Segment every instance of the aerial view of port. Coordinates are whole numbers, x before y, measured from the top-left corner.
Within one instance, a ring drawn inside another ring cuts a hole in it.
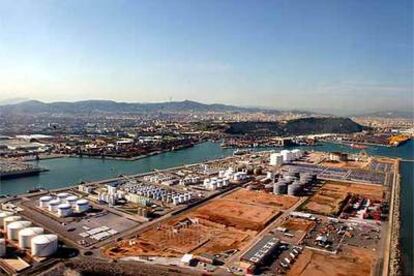
[[[414,275],[414,207],[414,155],[413,4],[411,0],[233,1],[132,0],[118,1],[7,1],[0,1],[0,125],[0,275],[110,275],[141,276],[180,275],[397,276]]]

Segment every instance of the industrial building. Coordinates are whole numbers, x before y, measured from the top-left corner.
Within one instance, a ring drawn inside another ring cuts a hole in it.
[[[241,257],[241,261],[244,261],[256,265],[254,266],[262,265],[266,262],[266,258],[268,257],[272,254],[279,244],[279,240],[273,236],[269,235],[265,236]]]

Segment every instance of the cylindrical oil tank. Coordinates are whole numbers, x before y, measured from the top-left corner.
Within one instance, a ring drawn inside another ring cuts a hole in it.
[[[288,195],[294,196],[298,196],[299,195],[302,188],[302,186],[298,184],[293,184],[288,186]]]
[[[13,240],[17,240],[19,231],[30,226],[32,223],[29,221],[14,221],[7,225],[7,238]]]
[[[51,212],[56,212],[57,208],[57,206],[61,203],[60,199],[54,199],[50,201],[49,200],[48,209]]]
[[[291,181],[290,182],[295,180],[296,178],[294,176],[290,175],[285,174],[287,175],[283,175],[283,179],[287,181]]]
[[[38,235],[32,238],[31,241],[31,252],[32,256],[45,257],[49,256],[53,254],[57,251],[58,243],[58,239],[57,235],[51,234],[41,234],[43,235]]]
[[[3,222],[4,222],[3,227],[4,227],[4,231],[7,231],[7,228],[8,224],[12,223],[12,222],[21,220],[23,218],[20,216],[9,216],[5,218]]]
[[[75,204],[75,208],[77,212],[82,213],[88,210],[89,208],[89,202],[85,199],[79,199]]]
[[[293,181],[292,185],[301,185],[301,184],[300,180],[297,180]]]
[[[225,187],[229,185],[229,179],[230,178],[226,177],[224,178],[223,179],[223,186]]]
[[[4,226],[4,222],[5,218],[12,216],[14,214],[11,212],[5,211],[1,211],[0,214],[0,226],[2,227]]]
[[[72,206],[68,203],[62,203],[57,206],[57,213],[59,217],[65,217],[69,216],[72,212]]]
[[[274,173],[270,171],[268,173],[267,171],[267,175],[266,173],[268,179],[273,179],[274,175]]]
[[[18,235],[18,239],[19,247],[22,248],[30,248],[31,246],[31,242],[32,238],[38,235],[40,235],[44,233],[44,229],[40,227],[27,227],[29,228],[25,228],[19,231]]]
[[[6,254],[6,240],[3,238],[1,238],[0,241],[0,257],[4,257]]]
[[[42,208],[46,208],[48,207],[48,203],[52,200],[52,197],[48,195],[44,196],[43,196],[39,198],[39,207]]]
[[[304,180],[299,180],[299,184],[303,187],[304,187],[308,186],[309,182],[310,181]]]
[[[66,202],[72,206],[74,207],[76,203],[76,202],[78,199],[78,197],[74,195],[70,195],[72,196],[68,196],[66,199]]]
[[[308,173],[300,173],[300,180],[305,180],[310,178],[312,176]]]
[[[69,196],[69,193],[65,192],[62,192],[57,194],[57,198],[60,199],[61,202],[65,202],[67,197]]]
[[[252,175],[254,172],[254,167],[252,165],[248,165],[250,166],[247,166],[246,171],[248,175]]]
[[[239,166],[238,164],[236,171],[239,172],[243,171],[246,167],[246,165],[240,164]]]
[[[253,172],[255,176],[256,175],[261,175],[262,173],[262,168],[260,167],[256,167]]]
[[[274,194],[286,194],[287,192],[287,183],[282,181],[275,183],[273,187],[273,190]]]

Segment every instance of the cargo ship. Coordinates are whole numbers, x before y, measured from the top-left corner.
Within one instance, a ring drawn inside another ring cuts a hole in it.
[[[0,179],[16,178],[21,177],[36,175],[47,170],[38,166],[21,162],[17,162],[3,161],[4,160],[0,161]]]

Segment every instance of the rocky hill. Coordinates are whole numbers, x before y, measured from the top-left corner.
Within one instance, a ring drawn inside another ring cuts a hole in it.
[[[238,122],[230,123],[226,133],[236,135],[265,135],[288,136],[293,136],[313,134],[332,133],[352,133],[361,131],[365,128],[348,118],[334,117],[319,118],[312,117],[306,118],[291,120],[285,123],[273,122]]]

